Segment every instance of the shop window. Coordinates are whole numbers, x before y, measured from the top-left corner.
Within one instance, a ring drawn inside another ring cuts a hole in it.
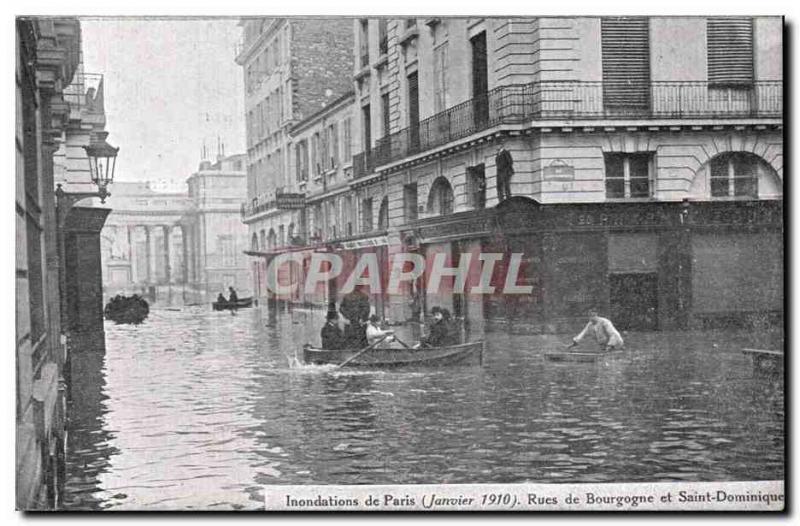
[[[651,169],[653,157],[652,153],[636,153],[632,154],[620,153],[607,153],[604,155],[605,165],[606,197],[614,199],[625,198],[646,198],[651,196]]]
[[[718,156],[710,161],[710,188],[712,197],[758,197],[758,158],[753,155],[738,152]]]

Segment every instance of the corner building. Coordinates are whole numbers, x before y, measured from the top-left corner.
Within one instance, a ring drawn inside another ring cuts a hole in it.
[[[611,316],[620,328],[650,330],[783,321],[783,145],[782,20],[778,17],[551,17],[543,18],[446,18],[355,20],[354,25],[354,134],[361,150],[354,155],[352,188],[377,200],[386,199],[388,252],[418,250],[430,262],[435,253],[444,253],[454,266],[462,253],[495,252],[524,254],[519,284],[534,287],[527,295],[470,295],[428,290],[423,275],[417,288],[426,294],[385,298],[388,318],[406,319],[421,307],[447,306],[473,327],[487,323],[539,331],[573,331],[592,306]],[[513,175],[497,167],[500,147],[512,156]]]

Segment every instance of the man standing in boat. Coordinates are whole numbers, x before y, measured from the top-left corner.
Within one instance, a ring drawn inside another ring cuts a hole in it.
[[[322,348],[328,350],[339,350],[343,348],[344,340],[344,335],[337,322],[338,320],[338,315],[335,310],[328,312],[326,316],[326,322],[321,331],[321,340]]]
[[[573,338],[573,343],[571,347],[577,346],[579,342],[591,333],[594,337],[601,349],[605,351],[618,350],[622,348],[624,344],[623,339],[610,320],[599,316],[596,310],[590,310],[588,314],[589,316],[589,321],[580,334]]]
[[[236,293],[234,288],[231,285],[229,288],[229,302],[232,304],[236,304],[238,301],[238,297]]]

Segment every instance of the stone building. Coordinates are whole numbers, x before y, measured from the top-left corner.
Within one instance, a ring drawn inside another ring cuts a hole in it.
[[[291,133],[292,126],[330,105],[352,90],[350,74],[353,43],[352,22],[346,19],[300,18],[257,18],[242,19],[243,39],[235,61],[242,66],[244,75],[247,147],[247,199],[242,209],[242,220],[248,225],[250,236],[257,238],[259,251],[309,242],[305,208],[298,204],[298,196],[304,192],[295,176],[297,159]],[[253,287],[259,291],[259,275],[264,275],[266,262],[263,257],[253,259]],[[324,136],[315,144],[308,143],[309,155],[331,149],[327,145],[334,137]],[[314,166],[310,169],[331,170],[328,166]]]
[[[54,155],[63,141],[72,117],[71,107],[64,97],[65,89],[72,81],[79,66],[80,48],[80,24],[75,18],[54,18],[44,19],[21,17],[16,20],[15,78],[16,96],[16,265],[15,277],[16,285],[16,506],[26,510],[51,509],[59,505],[63,484],[65,450],[66,390],[69,381],[67,344],[68,320],[63,321],[59,277],[64,264],[59,247],[58,221],[55,206]]]
[[[114,186],[114,209],[109,216],[102,234],[102,254],[105,296],[138,293],[159,304],[187,304],[209,302],[230,286],[235,287],[241,297],[251,295],[251,278],[244,252],[247,247],[247,229],[241,222],[241,204],[246,192],[246,175],[244,169],[244,155],[219,156],[216,162],[202,161],[198,170],[186,180],[186,192],[177,192],[174,188],[154,189],[156,185],[145,182],[117,182]]]
[[[544,18],[443,18],[356,21],[356,99],[361,112],[363,171],[355,172],[360,184],[387,188],[389,246],[418,250],[429,258],[442,251],[454,266],[462,253],[524,253],[521,281],[534,289],[523,296],[443,294],[425,299],[427,306],[442,303],[476,324],[486,320],[533,326],[534,330],[572,329],[588,308],[595,307],[612,316],[622,327],[646,329],[699,326],[749,318],[782,317],[783,294],[782,151],[782,20],[777,17],[733,18],[671,17],[552,17]],[[513,175],[498,174],[497,158],[501,147],[513,158]],[[508,176],[511,199],[497,185]],[[404,298],[396,298],[397,309],[409,308]]]
[[[344,207],[334,223],[290,250],[324,247],[347,257],[367,251],[388,263],[398,251],[424,255],[428,267],[439,257],[449,266],[466,265],[470,277],[463,291],[453,290],[454,280],[446,277],[443,288],[428,287],[426,273],[399,295],[372,294],[375,311],[394,320],[414,319],[435,305],[447,306],[473,328],[487,322],[538,331],[575,330],[589,308],[599,308],[623,328],[652,330],[783,319],[783,141],[782,20],[777,17],[546,17],[538,18],[447,18],[355,19],[353,23],[351,139],[354,153],[343,185],[330,192]],[[300,176],[291,188],[297,210],[262,229],[278,231],[276,244],[252,234],[251,245],[274,255],[285,251],[278,224],[329,215]],[[504,281],[513,254],[520,254],[518,285],[531,288],[527,294],[470,294],[480,253],[502,253],[492,276],[493,287]],[[317,155],[301,141],[292,140],[288,156],[301,166]],[[248,208],[245,217],[285,215],[272,199],[270,208]],[[292,137],[320,124],[311,120],[290,130]]]

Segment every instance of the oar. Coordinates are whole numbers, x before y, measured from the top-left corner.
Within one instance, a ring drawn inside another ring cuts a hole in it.
[[[407,349],[411,349],[411,346],[410,346],[403,341],[401,340],[395,335],[393,339],[402,345]]]
[[[341,368],[362,354],[373,348],[375,346],[383,341],[389,335],[386,335],[379,340],[368,346],[346,360],[337,366],[337,368]]]

